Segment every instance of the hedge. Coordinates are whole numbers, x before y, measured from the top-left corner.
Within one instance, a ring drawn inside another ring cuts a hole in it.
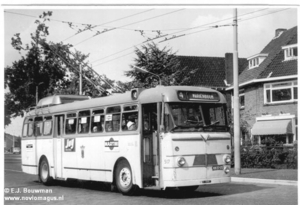
[[[281,144],[268,143],[264,146],[259,145],[249,146],[241,146],[241,168],[262,168],[285,169],[297,169],[298,166],[297,161],[297,141],[293,145],[288,147]],[[232,167],[234,167],[234,151],[232,151]]]

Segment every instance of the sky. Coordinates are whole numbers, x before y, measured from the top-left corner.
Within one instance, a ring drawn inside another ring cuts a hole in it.
[[[182,56],[201,56],[224,57],[226,53],[233,52],[233,24],[234,9],[238,7],[238,53],[239,57],[247,58],[260,52],[272,39],[275,35],[275,29],[284,28],[288,29],[297,26],[297,7],[289,6],[261,6],[257,5],[249,6],[184,6],[180,5],[164,6],[143,6],[88,6],[84,7],[72,6],[33,6],[29,7],[15,6],[8,6],[2,7],[4,16],[2,29],[4,34],[4,66],[11,66],[13,62],[19,60],[24,53],[20,53],[12,48],[11,39],[14,34],[19,33],[24,45],[30,43],[30,35],[36,28],[35,22],[44,11],[53,11],[52,15],[46,24],[49,28],[49,36],[47,40],[55,43],[60,42],[72,44],[74,49],[90,55],[87,62],[97,73],[107,75],[109,79],[124,81],[131,80],[123,74],[129,70],[136,56],[134,52],[135,47],[139,48],[146,40],[161,37],[153,41],[161,48],[165,47]],[[22,118],[18,118],[9,126],[4,131],[19,136],[21,131]],[[95,28],[78,33],[79,29],[84,30],[88,24]]]

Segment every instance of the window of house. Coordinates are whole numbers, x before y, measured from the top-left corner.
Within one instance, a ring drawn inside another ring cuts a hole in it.
[[[97,110],[93,110],[92,115],[91,127],[91,131],[92,133],[103,132],[104,128],[104,111],[103,109],[99,109]]]
[[[106,132],[116,132],[120,130],[120,119],[121,107],[119,106],[114,106],[116,107],[111,107],[107,108],[107,111],[105,117],[105,128]]]
[[[288,81],[290,82],[286,82],[274,83],[264,84],[264,100],[265,104],[269,104],[287,102],[292,102],[297,101],[297,94],[298,90],[297,85],[297,81]]]
[[[249,63],[249,69],[251,69],[259,66],[264,60],[268,55],[269,54],[264,53],[261,53],[257,54],[248,58],[247,59]]]
[[[77,117],[76,113],[68,113],[67,115],[66,124],[65,133],[68,134],[75,134],[76,132],[76,128],[77,120],[76,115]]]
[[[239,95],[240,109],[246,108],[245,107],[245,91],[246,90],[242,89],[239,91]]]
[[[249,68],[253,68],[258,66],[259,65],[259,61],[257,60],[259,60],[257,56],[256,58],[250,59],[249,62]]]
[[[52,116],[46,116],[45,118],[44,116],[43,129],[43,134],[44,136],[51,135],[52,133],[52,124],[53,126],[52,121]]]
[[[294,45],[283,46],[282,48],[284,51],[284,58],[285,56],[284,60],[286,61],[287,60],[292,60],[297,59],[298,54],[297,45],[298,44],[292,44]]]

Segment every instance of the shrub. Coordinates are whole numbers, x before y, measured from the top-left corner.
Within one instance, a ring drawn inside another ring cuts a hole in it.
[[[285,147],[281,144],[276,143],[272,142],[267,144],[270,146],[261,146],[257,145],[249,146],[241,146],[241,168],[277,168],[297,169],[298,166],[297,161],[297,142],[291,147]],[[232,151],[232,168],[234,165],[234,151]]]

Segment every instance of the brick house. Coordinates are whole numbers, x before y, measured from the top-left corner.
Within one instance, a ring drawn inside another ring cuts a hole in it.
[[[233,80],[233,53],[226,53],[224,57],[210,57],[188,56],[176,56],[180,62],[180,68],[184,68],[187,67],[187,71],[184,75],[190,75],[190,80],[189,84],[194,86],[198,86],[212,88],[220,91],[224,93],[229,84],[231,84]],[[239,58],[238,65],[239,63],[239,74],[247,67],[247,58]],[[196,70],[195,72],[191,73],[192,70]]]
[[[261,52],[248,58],[248,65],[239,76],[240,109],[242,130],[242,138],[245,140],[251,140],[259,143],[264,143],[264,140],[270,137],[285,144],[290,144],[298,139],[297,132],[297,114],[298,98],[297,94],[298,90],[297,79],[297,58],[298,54],[297,49],[297,26],[288,30],[284,29],[276,29],[275,36],[266,46]],[[234,87],[230,86],[226,90],[232,95]]]

